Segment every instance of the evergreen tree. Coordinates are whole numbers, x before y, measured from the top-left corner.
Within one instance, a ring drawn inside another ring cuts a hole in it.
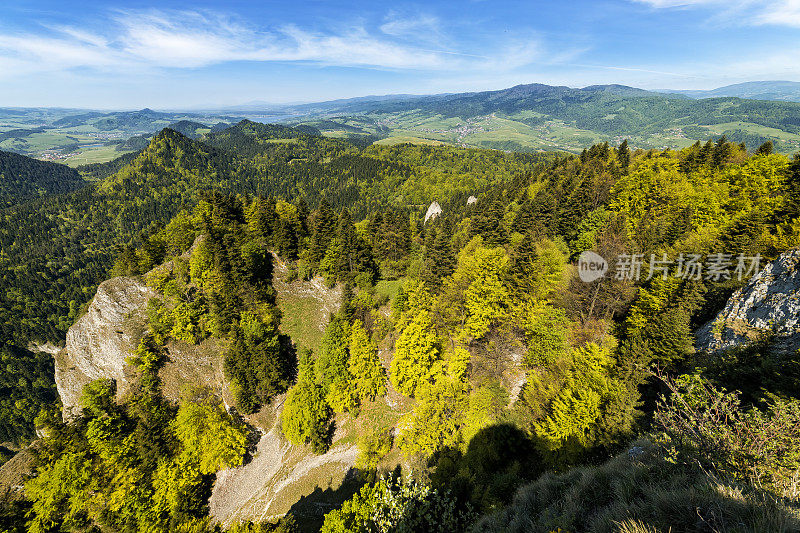
[[[383,396],[386,392],[386,374],[378,356],[377,348],[369,338],[360,320],[356,320],[352,325],[349,347],[350,354],[348,364],[349,371],[355,377],[355,391],[360,400],[373,399],[378,396]]]
[[[337,218],[326,198],[323,198],[314,216],[312,239],[310,249],[310,257],[315,266],[321,262],[332,241],[336,235],[337,222]]]
[[[626,170],[628,169],[630,162],[630,150],[628,146],[628,141],[626,138],[619,146],[617,150],[617,159],[620,167]]]

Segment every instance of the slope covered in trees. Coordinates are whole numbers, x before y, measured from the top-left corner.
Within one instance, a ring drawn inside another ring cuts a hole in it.
[[[13,153],[0,151],[0,207],[7,207],[25,202],[32,199],[50,195],[68,193],[83,187],[86,183],[78,172],[63,165],[41,161]]]
[[[363,147],[304,133],[279,141],[271,129],[243,122],[210,147],[166,130],[129,166],[87,190],[86,209],[94,213],[86,243],[113,242],[98,228],[128,236],[114,262],[113,274],[142,276],[164,296],[151,305],[149,331],[132,361],[143,383],[121,406],[110,402],[110,385],[99,381],[87,388],[87,412],[76,425],[40,418],[51,431],[39,455],[39,476],[28,483],[29,526],[42,528],[71,519],[77,527],[141,528],[144,523],[209,530],[204,507],[215,470],[241,461],[243,427],[204,395],[174,404],[162,400],[157,372],[164,344],[171,339],[195,345],[211,337],[225,340],[224,371],[239,413],[252,414],[286,390],[279,425],[288,442],[321,454],[330,448],[341,420],[372,425],[359,434],[364,487],[324,519],[323,531],[524,530],[527,518],[546,529],[611,531],[625,519],[631,528],[665,528],[713,520],[754,530],[796,524],[798,459],[795,446],[798,406],[795,365],[771,365],[769,349],[733,354],[732,368],[715,367],[694,350],[693,329],[709,320],[754,272],[745,267],[755,255],[766,261],[800,245],[799,162],[773,153],[768,144],[753,153],[724,139],[675,151],[631,151],[627,146],[595,145],[578,156],[540,157],[444,147]],[[342,285],[343,305],[330,319],[317,353],[299,348],[297,358],[277,329],[281,318],[271,289],[271,251],[290,265],[290,276]],[[576,277],[576,258],[589,249],[609,260],[609,275],[587,283]],[[138,428],[153,428],[159,436],[145,457],[137,446],[128,458],[109,455],[109,442],[136,442]],[[445,208],[440,217],[423,222],[426,203],[433,194]],[[416,478],[387,473],[403,461],[415,465]],[[398,279],[400,287],[389,304],[377,287]],[[714,269],[688,269],[695,253],[710,265],[722,254]],[[764,358],[743,382],[740,366]],[[630,466],[620,459],[598,466],[630,448]],[[373,418],[376,404],[389,412],[380,421]],[[629,448],[637,436],[647,444]]]
[[[219,148],[192,141],[171,130],[164,130],[137,156],[124,156],[117,162],[83,168],[84,174],[99,181],[71,194],[42,198],[10,207],[1,213],[0,242],[3,252],[0,263],[5,273],[0,280],[0,331],[4,342],[25,348],[32,341],[62,342],[65,333],[94,293],[94,288],[108,276],[115,256],[127,246],[149,246],[149,237],[183,209],[192,209],[203,191],[214,190],[305,199],[306,207],[297,206],[301,211],[325,196],[336,210],[349,206],[357,216],[388,202],[398,210],[396,222],[407,220],[407,212],[422,209],[422,205],[409,205],[409,201],[427,203],[427,195],[438,189],[441,201],[462,202],[459,198],[525,169],[528,162],[537,161],[535,156],[513,156],[487,151],[476,151],[474,167],[483,167],[483,176],[471,177],[473,168],[443,171],[445,164],[412,150],[406,163],[390,162],[398,148],[379,158],[350,143],[315,136],[313,131],[245,122],[210,138]],[[301,235],[286,234],[281,251],[294,258]],[[401,181],[410,200],[393,192]],[[153,258],[142,262],[143,272],[154,265]],[[473,154],[448,148],[450,161],[459,153]],[[496,175],[487,171],[490,165],[498,169]],[[29,426],[33,420],[27,414],[23,419]]]
[[[588,86],[580,89],[539,84],[527,84],[497,91],[351,101],[331,102],[324,106],[299,106],[291,111],[308,116],[298,119],[317,125],[331,135],[338,135],[345,127],[356,127],[365,133],[387,137],[410,138],[508,150],[533,151],[540,149],[556,149],[578,152],[588,144],[606,141],[617,143],[626,137],[636,146],[646,148],[683,148],[698,140],[716,139],[724,134],[738,142],[747,142],[750,150],[771,139],[782,153],[795,152],[800,146],[800,103],[737,98],[735,94],[695,99],[676,94],[665,94],[617,85]],[[332,116],[337,119],[334,125],[328,119]]]

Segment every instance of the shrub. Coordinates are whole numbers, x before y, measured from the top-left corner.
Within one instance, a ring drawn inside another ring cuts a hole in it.
[[[780,496],[795,499],[800,495],[800,446],[800,401],[777,401],[764,410],[753,408],[746,410],[741,409],[738,394],[717,389],[701,376],[695,374],[682,376],[676,380],[663,378],[672,393],[669,399],[663,400],[654,417],[663,431],[663,437],[672,448],[675,460],[698,463],[718,478],[729,482],[742,483],[765,489]]]

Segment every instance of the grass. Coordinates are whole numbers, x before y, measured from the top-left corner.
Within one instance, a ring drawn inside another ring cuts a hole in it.
[[[796,531],[799,526],[797,509],[792,509],[763,494],[719,483],[713,480],[694,466],[673,464],[664,460],[662,450],[646,442],[638,442],[635,453],[623,453],[599,466],[575,467],[562,474],[549,473],[520,489],[509,507],[481,520],[474,528],[474,532],[579,531],[590,533],[620,532],[636,533],[676,531],[689,532],[711,531],[723,533],[759,531],[781,532]]]
[[[318,326],[320,318],[319,313],[319,300],[309,296],[281,295],[279,304],[283,314],[280,327],[281,331],[290,336],[296,345],[309,348],[315,352],[319,350],[324,331],[320,331]]]
[[[424,145],[444,145],[449,144],[443,141],[401,134],[400,135],[392,136],[375,142],[375,144],[388,146],[406,143]]]
[[[394,300],[400,288],[405,281],[405,278],[394,280],[380,280],[375,286],[375,291],[378,296],[387,296],[390,301]]]
[[[73,167],[86,164],[107,162],[122,156],[129,151],[117,151],[115,146],[100,146],[83,150],[76,154],[64,160],[67,165]]]

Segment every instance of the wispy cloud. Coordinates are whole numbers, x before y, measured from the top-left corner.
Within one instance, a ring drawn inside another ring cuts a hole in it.
[[[763,2],[759,0],[631,0],[637,3],[646,4],[658,9],[702,7],[706,6],[713,7],[718,11],[713,15],[735,25],[770,25],[796,27],[800,27],[800,0],[775,0],[768,2]]]
[[[408,69],[446,71],[491,68],[509,70],[544,58],[544,48],[538,39],[529,39],[523,42],[499,42],[493,51],[477,54],[446,45],[438,18],[427,15],[404,17],[391,13],[379,27],[371,30],[362,24],[344,25],[333,29],[323,30],[287,25],[263,29],[251,27],[235,19],[212,12],[151,11],[116,11],[108,18],[105,31],[94,31],[68,26],[49,26],[43,32],[22,34],[0,33],[0,60],[16,62],[25,71],[60,71],[78,68],[105,70],[120,70],[156,68],[195,68],[233,61],[274,62],[309,62],[324,65],[353,66],[388,69]]]
[[[428,39],[441,37],[443,33],[441,27],[440,21],[438,17],[428,14],[418,14],[410,16],[404,16],[395,11],[391,11],[386,17],[386,21],[379,27],[380,31],[388,35],[399,37],[409,37]]]
[[[647,4],[655,8],[666,8],[685,7],[699,5],[704,5],[717,3],[721,3],[721,0],[632,0],[638,3]]]
[[[260,31],[218,14],[194,12],[167,12],[159,11],[137,12],[116,12],[109,20],[107,31],[94,33],[75,27],[57,26],[47,28],[46,37],[39,33],[0,33],[0,58],[15,61],[27,71],[66,70],[81,67],[103,69],[149,68],[154,67],[193,68],[232,61],[304,61],[330,65],[362,66],[403,69],[446,69],[448,63],[442,53],[423,49],[370,33],[362,26],[345,27],[335,31],[321,32],[290,25]]]
[[[763,6],[761,11],[756,18],[757,22],[761,24],[765,24],[782,25],[796,27],[800,27],[800,0],[784,0],[777,2],[773,2]]]

